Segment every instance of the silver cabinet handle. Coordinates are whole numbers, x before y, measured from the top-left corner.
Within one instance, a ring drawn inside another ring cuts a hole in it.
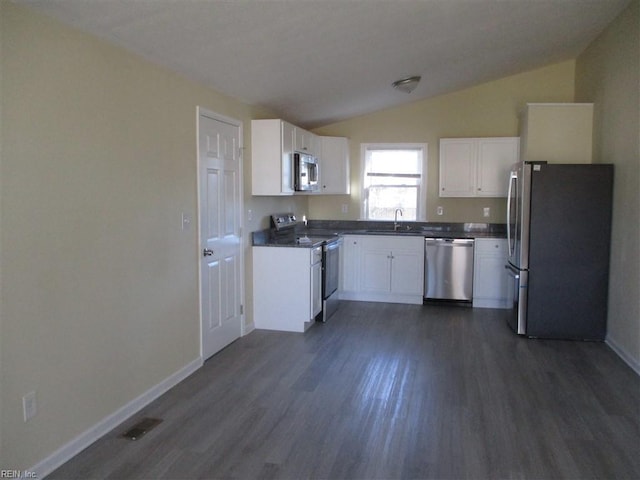
[[[207,256],[211,256],[215,253],[214,252],[212,249],[206,249],[206,247],[203,251],[203,255],[206,257]]]

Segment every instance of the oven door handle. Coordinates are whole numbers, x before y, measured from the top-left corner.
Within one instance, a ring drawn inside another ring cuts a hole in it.
[[[333,241],[335,242],[330,242],[326,244],[325,245],[325,250],[330,251],[330,250],[334,250],[340,248],[341,242],[342,241]]]

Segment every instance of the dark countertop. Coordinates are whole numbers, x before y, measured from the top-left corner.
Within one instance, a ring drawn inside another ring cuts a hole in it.
[[[506,238],[506,224],[470,223],[442,223],[420,222],[398,222],[399,228],[394,231],[394,223],[389,221],[350,221],[328,220],[310,220],[306,227],[300,223],[295,230],[284,234],[273,229],[269,229],[253,232],[253,246],[289,247],[312,248],[322,245],[326,241],[346,234],[361,235],[381,235],[418,236],[428,238],[460,238],[464,239],[487,238]]]
[[[312,248],[321,246],[327,241],[339,238],[338,234],[321,232],[293,231],[283,235],[270,229],[259,231],[252,233],[253,237],[252,246],[279,247]]]
[[[506,238],[506,225],[502,224],[476,223],[444,223],[422,222],[398,222],[398,229],[394,231],[394,223],[390,221],[358,221],[310,220],[308,224],[306,231],[316,233],[371,235],[386,235],[419,236],[431,238]]]

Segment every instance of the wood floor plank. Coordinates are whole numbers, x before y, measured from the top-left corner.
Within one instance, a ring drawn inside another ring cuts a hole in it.
[[[514,335],[506,325],[505,311],[438,305],[399,305],[375,303],[346,302],[327,324],[318,324],[304,334],[264,331],[255,331],[218,353],[198,371],[50,475],[50,479],[354,479],[579,479],[640,478],[640,378],[604,344],[526,339]],[[131,442],[119,436],[142,417],[163,418],[163,422],[138,441]]]

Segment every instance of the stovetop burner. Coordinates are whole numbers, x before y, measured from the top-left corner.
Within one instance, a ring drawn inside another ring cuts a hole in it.
[[[323,235],[314,234],[310,235],[304,230],[303,223],[298,221],[293,213],[280,213],[271,215],[271,223],[272,227],[268,243],[281,246],[293,246],[314,247],[323,245],[326,241],[333,241],[337,239],[337,235]]]
[[[271,215],[271,221],[272,227],[278,231],[288,229],[293,229],[299,223],[293,213],[282,213]]]

